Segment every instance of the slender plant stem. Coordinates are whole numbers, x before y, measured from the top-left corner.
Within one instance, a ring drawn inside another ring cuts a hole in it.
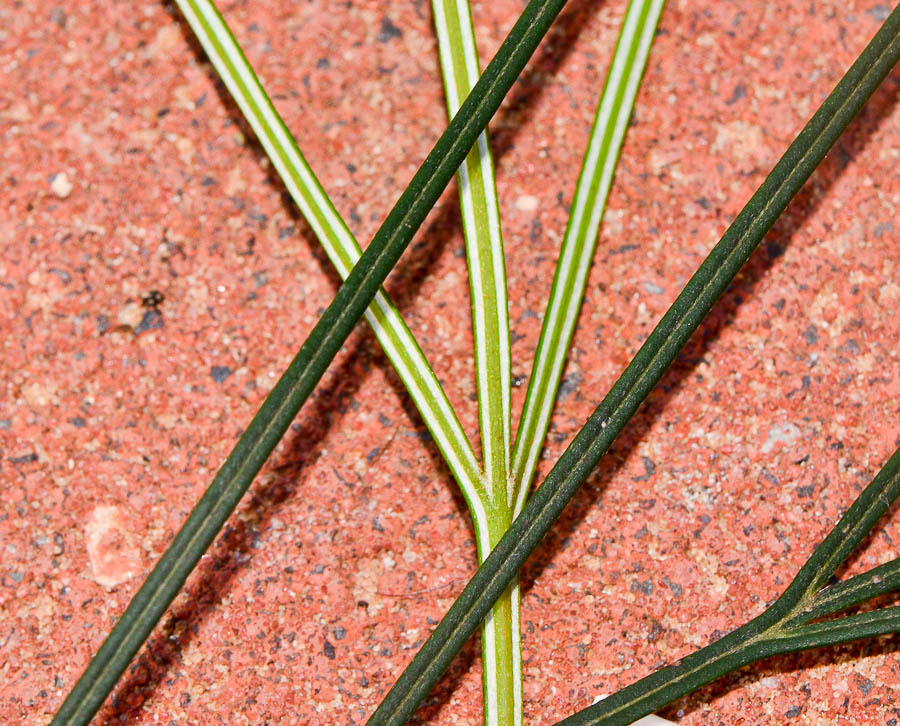
[[[203,555],[365,311],[389,273],[489,121],[564,4],[566,0],[532,0],[465,102],[422,164],[331,303],[257,413],[213,481],[131,602],[54,717],[53,726],[86,724],[100,706]]]
[[[480,563],[510,525],[513,493],[509,478],[510,440],[510,344],[504,251],[494,172],[487,129],[480,136],[458,172],[458,184],[468,262],[481,436],[484,464],[484,477],[488,495],[482,503],[482,513],[470,508],[476,527]],[[522,716],[521,666],[517,583],[513,583],[500,597],[482,623],[482,666],[484,722],[487,726],[520,726]],[[432,0],[448,115],[453,117],[478,80],[480,68],[468,0]]]
[[[884,594],[900,590],[900,559],[895,559],[869,571],[825,588],[819,592],[809,609],[801,613],[798,618],[806,622],[825,615],[841,611],[867,601]]]
[[[807,622],[815,617],[842,609],[848,606],[840,595],[832,600],[828,595],[829,590],[820,591],[837,569],[863,540],[900,494],[900,449],[898,449],[872,481],[857,498],[838,523],[818,547],[788,587],[780,600],[784,609],[790,608],[795,614],[788,622]],[[850,593],[857,589],[851,583],[866,579],[859,575],[843,584]],[[823,610],[819,606],[825,602],[830,602],[833,609]],[[881,594],[877,585],[871,583],[872,594]],[[900,22],[898,22],[898,47],[900,47]],[[900,11],[896,14],[900,21]]]
[[[361,248],[313,172],[274,106],[215,4],[209,0],[175,0],[223,81],[262,145],[290,194],[319,240],[341,278],[345,280],[362,254]],[[466,498],[478,510],[484,489],[480,467],[453,407],[414,337],[386,292],[381,287],[364,315],[385,352],[403,382]]]
[[[458,172],[459,191],[468,261],[483,455],[488,486],[491,498],[498,502],[505,501],[508,508],[507,475],[509,467],[510,423],[510,347],[504,250],[493,167],[487,132],[483,131]],[[452,118],[479,78],[480,71],[468,0],[433,0],[434,19],[437,32],[448,116]]]
[[[780,635],[772,635],[769,655],[793,652],[819,647],[835,645],[861,639],[900,632],[900,605],[868,612],[842,617],[835,620],[786,629]]]
[[[625,14],[609,71],[597,109],[574,195],[574,200],[555,273],[513,450],[512,476],[515,490],[514,516],[519,513],[524,505],[545,439],[568,351],[583,298],[599,229],[618,158],[665,0],[631,0]]]
[[[861,591],[868,590],[874,594],[880,594],[881,587],[875,582],[869,582],[869,588],[856,588],[853,583],[864,583],[870,578],[859,576],[843,583],[844,587],[837,587],[838,597],[827,597],[828,589],[820,594],[820,590],[840,565],[867,535],[900,493],[900,455],[895,454],[871,483],[858,497],[836,527],[832,530],[803,567],[787,589],[782,600],[789,603],[796,614],[789,622],[807,622],[811,619],[847,607],[846,601],[852,596],[858,602]],[[823,609],[825,604],[831,605],[827,610]],[[794,603],[800,603],[800,607],[794,607]]]
[[[399,726],[407,720],[487,613],[618,435],[768,231],[900,56],[900,9],[895,9],[870,43],[813,116],[704,261],[620,377],[477,572],[370,719],[369,726]]]
[[[810,625],[806,624],[812,617],[830,614],[837,610],[813,612],[808,604],[816,599],[816,592],[810,592],[811,584],[818,590],[844,561],[900,494],[900,449],[897,449],[884,466],[813,553],[783,594],[761,615],[719,640],[681,660],[678,664],[664,668],[640,680],[601,702],[577,713],[561,722],[559,726],[623,726],[676,700],[719,677],[751,663],[775,655],[828,645],[900,631],[900,607],[893,607]],[[832,601],[838,609],[841,601]]]
[[[681,660],[677,665],[664,668],[593,706],[579,712],[561,722],[567,726],[582,726],[601,723],[605,726],[625,726],[675,700],[684,683],[690,678],[702,685],[751,662],[753,647],[760,642],[771,623],[770,619],[760,616],[744,626],[703,649]]]

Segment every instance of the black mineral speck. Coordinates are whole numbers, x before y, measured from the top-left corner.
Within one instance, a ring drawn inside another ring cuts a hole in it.
[[[382,20],[380,30],[376,38],[380,43],[386,43],[395,38],[401,38],[403,34],[402,30],[395,25],[393,23],[389,18],[385,17]]]
[[[137,335],[155,329],[162,328],[164,324],[163,318],[160,312],[155,309],[149,309],[144,314],[140,322],[134,329],[134,333]]]
[[[890,15],[891,7],[889,3],[877,3],[866,11],[868,13],[877,21],[882,22]]]
[[[323,651],[326,657],[332,660],[336,659],[335,658],[335,649],[333,645],[327,640],[325,640]]]
[[[57,268],[50,268],[49,272],[56,275],[64,284],[69,284],[71,281],[71,275],[67,271]]]
[[[210,370],[210,375],[216,383],[223,383],[233,372],[228,366],[212,366]]]
[[[656,466],[654,462],[647,457],[643,456],[642,461],[645,470],[645,474],[636,477],[632,477],[632,480],[636,482],[641,481],[648,481],[655,474]]]
[[[744,85],[739,82],[735,87],[732,95],[730,99],[726,101],[726,105],[731,105],[735,103],[742,98],[746,97],[746,89]]]
[[[667,577],[663,577],[663,582],[668,586],[672,593],[675,598],[679,598],[683,593],[683,589],[681,585],[673,582]]]
[[[583,379],[581,373],[576,371],[568,374],[562,379],[558,389],[558,401],[564,401],[576,390]]]
[[[813,345],[817,343],[819,338],[817,328],[811,323],[803,334],[803,336],[809,345]]]
[[[61,28],[65,28],[67,24],[67,15],[62,8],[57,7],[52,9],[50,13],[50,21]]]

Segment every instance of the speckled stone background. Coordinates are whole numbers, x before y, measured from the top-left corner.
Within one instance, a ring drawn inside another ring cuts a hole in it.
[[[0,4],[0,385],[0,723],[45,724],[229,451],[233,442],[335,291],[338,283],[174,8],[162,2],[12,0]],[[738,626],[779,593],[822,535],[896,445],[900,431],[898,243],[900,239],[900,73],[894,72],[781,221],[524,570],[525,716],[529,724],[548,724]],[[99,724],[361,724],[474,571],[473,537],[461,497],[370,333],[361,329],[350,340],[276,454],[95,722]],[[876,1],[669,0],[612,193],[542,469],[545,473],[733,216],[891,8]],[[222,2],[223,11],[324,185],[359,238],[367,241],[446,123],[428,2]],[[527,376],[577,169],[624,5],[623,0],[572,0],[491,126],[507,246],[515,376]],[[891,638],[768,661],[676,704],[664,713],[681,724],[897,724],[900,662]],[[476,421],[467,289],[455,190],[450,189],[388,283],[474,438]],[[428,724],[476,724],[481,711],[478,641],[471,642],[416,718]],[[493,54],[523,4],[518,0],[473,3],[482,60]],[[850,565],[858,570],[895,556],[900,529],[894,516]]]

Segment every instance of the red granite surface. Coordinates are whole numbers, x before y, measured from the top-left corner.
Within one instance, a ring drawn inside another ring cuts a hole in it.
[[[0,452],[0,723],[45,724],[228,452],[236,437],[336,289],[337,281],[173,8],[161,2],[0,3]],[[524,570],[525,720],[548,724],[709,641],[762,610],[897,444],[900,384],[898,258],[900,191],[900,75],[895,71],[788,212]],[[473,535],[458,492],[370,333],[354,334],[287,438],[101,714],[97,724],[362,724],[474,569]],[[726,225],[891,8],[874,0],[779,2],[669,0],[626,142],[542,469],[547,470]],[[445,124],[428,2],[293,3],[224,2],[222,9],[322,182],[360,240],[368,239]],[[492,126],[508,258],[515,376],[527,376],[577,168],[625,2],[573,0]],[[673,706],[665,715],[683,724],[896,724],[900,683],[895,639],[888,639],[767,661]],[[467,289],[455,192],[449,190],[388,284],[474,438],[476,419]],[[424,724],[474,724],[481,713],[477,642],[472,642],[418,716]],[[473,3],[483,60],[496,50],[522,2]],[[851,565],[858,570],[897,555],[895,516]]]

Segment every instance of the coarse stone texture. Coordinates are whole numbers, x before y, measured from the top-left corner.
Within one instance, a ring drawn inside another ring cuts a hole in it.
[[[337,288],[337,280],[175,9],[161,2],[12,0],[0,4],[0,347],[0,723],[46,724]],[[522,572],[525,721],[547,725],[712,640],[757,614],[780,592],[825,532],[898,443],[900,222],[900,77],[896,70],[800,194]],[[362,328],[352,336],[286,438],[96,720],[97,724],[362,724],[476,566],[473,536],[462,499],[372,335]],[[726,226],[891,8],[876,1],[669,0],[613,187],[541,473],[546,472]],[[368,240],[446,123],[428,2],[224,2],[221,8],[317,174],[358,238]],[[491,126],[507,252],[518,412],[587,133],[625,5],[624,0],[572,0]],[[769,660],[674,704],[662,714],[682,724],[897,724],[900,666],[893,638]],[[468,295],[456,191],[450,188],[387,283],[473,438],[477,432]],[[473,640],[416,717],[421,724],[475,724],[481,719],[479,648]],[[491,57],[523,5],[520,0],[473,3],[481,60]],[[897,555],[898,522],[887,519],[849,569],[857,571]]]

